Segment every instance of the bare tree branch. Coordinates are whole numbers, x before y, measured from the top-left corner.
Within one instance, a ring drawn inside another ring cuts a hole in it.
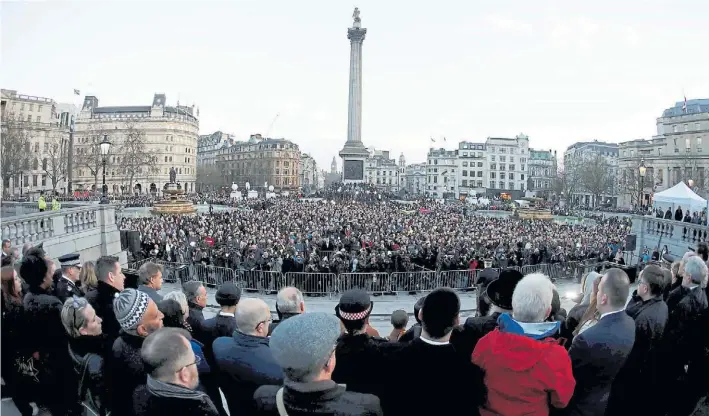
[[[128,121],[125,125],[125,131],[119,152],[122,158],[120,165],[125,178],[129,184],[128,190],[132,193],[135,176],[145,173],[146,177],[150,173],[157,173],[159,169],[157,166],[157,156],[154,151],[149,150],[146,137],[144,131],[137,128],[134,122]]]
[[[0,131],[2,135],[2,140],[0,140],[0,156],[1,164],[0,173],[2,177],[3,188],[7,192],[9,185],[10,178],[20,174],[21,172],[29,170],[32,157],[29,128],[27,123],[21,120],[11,113],[2,113],[2,122]]]
[[[100,144],[104,137],[108,132],[102,124],[94,123],[89,123],[87,132],[84,132],[85,137],[81,137],[83,142],[78,145],[75,157],[77,167],[87,168],[94,180],[94,188],[98,190],[99,175],[101,175],[103,166],[102,156],[100,150]],[[107,167],[111,165],[110,160],[107,160]]]
[[[68,161],[68,138],[63,134],[59,133],[52,137],[48,137],[45,142],[47,145],[47,150],[44,154],[44,158],[42,162],[42,167],[47,177],[51,180],[53,192],[56,192],[57,184],[61,181],[66,178]]]
[[[594,205],[600,201],[600,197],[604,195],[613,194],[614,182],[613,168],[603,155],[599,153],[594,153],[582,159],[579,166],[579,173],[578,177],[579,183],[583,190],[587,192],[593,196]]]

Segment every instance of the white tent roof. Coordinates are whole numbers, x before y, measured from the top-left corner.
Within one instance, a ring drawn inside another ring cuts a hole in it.
[[[671,206],[673,211],[679,206],[684,208],[686,210],[687,206],[691,211],[700,211],[706,208],[707,201],[694,192],[683,182],[679,182],[678,184],[664,191],[654,194],[653,200],[655,207],[659,207],[665,209]]]

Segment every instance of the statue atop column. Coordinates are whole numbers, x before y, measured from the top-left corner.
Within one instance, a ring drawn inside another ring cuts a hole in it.
[[[353,17],[353,27],[357,28],[361,27],[361,23],[360,12],[358,8],[359,7],[355,7],[352,17]]]
[[[177,172],[173,165],[170,170],[169,173],[170,183],[176,183],[176,178]]]

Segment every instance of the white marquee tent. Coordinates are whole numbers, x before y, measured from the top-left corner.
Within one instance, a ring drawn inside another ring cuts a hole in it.
[[[678,184],[664,191],[654,194],[653,202],[655,208],[660,208],[664,211],[670,206],[673,213],[679,205],[685,212],[688,207],[692,211],[700,212],[706,208],[707,201],[698,195],[693,191],[683,182],[679,182]]]

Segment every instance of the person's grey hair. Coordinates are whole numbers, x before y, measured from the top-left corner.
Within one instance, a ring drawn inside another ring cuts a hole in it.
[[[690,276],[692,283],[697,284],[703,284],[708,272],[707,267],[703,260],[697,256],[693,256],[686,260],[684,269],[686,274]]]
[[[277,297],[276,304],[280,313],[296,313],[300,312],[300,305],[304,300],[302,292],[298,289],[294,287],[285,287],[278,292]]]
[[[180,304],[181,309],[183,313],[187,313],[188,309],[188,304],[186,295],[182,292],[176,290],[168,293],[163,297],[164,301],[169,299],[174,300]]]
[[[139,267],[138,274],[138,284],[143,285],[149,285],[150,281],[158,272],[162,272],[163,268],[162,265],[151,262],[146,262]]]
[[[545,275],[541,273],[533,273],[525,276],[519,282],[514,290],[512,298],[513,316],[515,320],[527,323],[534,323],[543,322],[546,318],[551,309],[554,286],[550,279]]]
[[[84,310],[89,304],[85,298],[81,298],[69,297],[64,303],[61,312],[61,321],[64,328],[68,335],[73,338],[77,338],[81,336],[79,330],[87,325],[87,320],[84,314]]]
[[[602,279],[603,289],[603,293],[608,297],[608,301],[611,306],[620,308],[624,307],[627,302],[630,291],[630,281],[626,272],[618,268],[609,268],[605,273]]]
[[[145,366],[146,370],[152,378],[163,381],[168,382],[174,379],[177,372],[182,368],[192,363],[191,353],[192,349],[189,343],[191,336],[187,330],[180,328],[164,327],[149,335],[144,341],[141,350],[141,357]],[[186,345],[183,339],[187,341]]]
[[[194,281],[189,281],[183,284],[183,291],[187,298],[188,302],[194,302],[196,298],[199,294],[199,289],[204,286],[201,281],[192,280]]]

